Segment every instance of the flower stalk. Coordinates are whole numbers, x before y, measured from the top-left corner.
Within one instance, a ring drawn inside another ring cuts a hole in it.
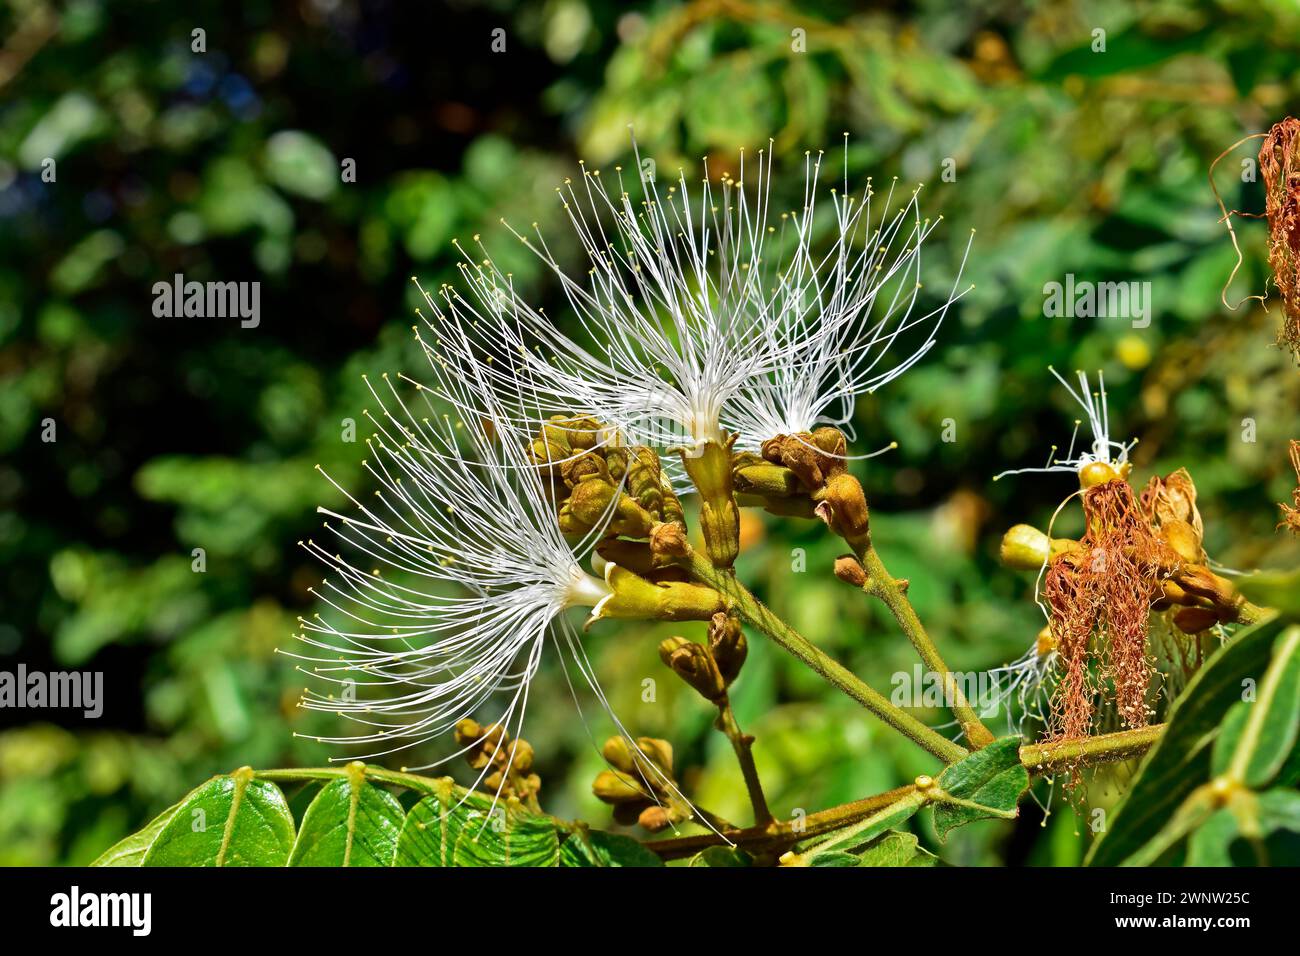
[[[947,666],[907,597],[903,584],[889,574],[874,547],[868,546],[859,556],[867,578],[861,589],[881,600],[888,608],[928,669],[941,676],[945,692],[945,699],[952,702],[952,710],[961,725],[970,744],[977,749],[994,741],[994,736],[982,722],[965,696],[960,686]]]
[[[694,579],[715,589],[732,602],[735,611],[828,682],[860,704],[891,727],[946,764],[952,763],[968,755],[966,749],[941,735],[890,701],[790,627],[762,604],[728,572],[719,570],[705,557],[691,549],[679,560]]]

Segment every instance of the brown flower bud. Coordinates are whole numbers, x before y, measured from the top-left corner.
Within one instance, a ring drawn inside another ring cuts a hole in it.
[[[709,649],[725,686],[729,687],[738,675],[747,656],[747,641],[738,619],[720,611],[712,617],[709,628]]]
[[[673,822],[669,812],[665,807],[654,805],[644,809],[639,815],[637,821],[643,828],[652,833],[657,833],[669,827]]]
[[[675,522],[657,524],[650,533],[650,549],[655,559],[662,564],[684,556],[689,552],[686,530],[683,524]]]
[[[594,795],[603,802],[613,804],[643,802],[651,797],[644,790],[639,780],[631,774],[618,771],[605,770],[600,772],[593,781],[592,790]]]
[[[645,757],[650,760],[667,776],[671,779],[673,772],[673,749],[671,743],[664,739],[645,737],[639,737],[636,742],[638,748]]]
[[[602,756],[613,768],[630,774],[634,768],[634,759],[628,742],[623,736],[619,735],[608,738],[602,748]]]
[[[834,565],[834,572],[837,578],[846,583],[858,588],[865,586],[867,579],[865,571],[856,557],[848,554],[837,558]]]
[[[659,644],[659,654],[664,663],[687,683],[708,700],[716,701],[726,693],[726,685],[708,649],[701,645],[680,637],[670,637]]]
[[[869,514],[864,492],[860,482],[848,472],[841,472],[828,480],[823,490],[815,496],[820,501],[817,512],[833,531],[845,538],[856,549],[866,547],[869,543]]]
[[[1219,614],[1214,609],[1199,607],[1182,607],[1174,614],[1173,619],[1178,628],[1189,634],[1197,634],[1219,622]]]

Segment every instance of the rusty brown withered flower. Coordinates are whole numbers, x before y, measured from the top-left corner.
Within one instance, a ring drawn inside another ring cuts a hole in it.
[[[1151,603],[1160,591],[1163,568],[1169,565],[1168,548],[1152,531],[1129,483],[1116,478],[1086,488],[1081,492],[1087,528],[1079,550],[1061,554],[1050,563],[1043,586],[1064,671],[1052,708],[1051,734],[1061,740],[1088,735],[1097,677],[1111,681],[1116,708],[1127,727],[1145,726],[1148,716],[1147,694],[1154,665],[1146,643]]]
[[[1291,439],[1289,447],[1291,463],[1297,475],[1297,486],[1292,494],[1294,507],[1279,503],[1279,506],[1283,513],[1283,520],[1278,527],[1286,526],[1295,534],[1300,535],[1300,441]]]
[[[1300,361],[1300,120],[1289,116],[1274,125],[1265,137],[1259,155],[1259,168],[1263,178],[1266,198],[1266,213],[1269,229],[1269,264],[1283,303],[1284,319],[1279,335],[1279,344],[1286,345]]]

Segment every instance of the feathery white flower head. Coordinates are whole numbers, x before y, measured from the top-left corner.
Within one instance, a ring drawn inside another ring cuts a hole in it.
[[[602,528],[575,545],[568,542],[557,527],[555,504],[542,476],[525,458],[526,439],[495,407],[474,366],[455,365],[430,352],[436,390],[413,382],[415,400],[405,401],[386,373],[380,386],[366,380],[379,411],[364,413],[375,428],[364,467],[379,484],[373,502],[362,502],[330,479],[355,505],[353,515],[320,509],[352,560],[311,540],[303,545],[332,571],[317,594],[328,610],[301,620],[301,669],[326,683],[326,692],[307,690],[303,706],[348,716],[365,727],[355,736],[323,738],[326,742],[371,745],[370,757],[412,747],[438,737],[495,699],[502,699],[500,723],[518,737],[531,681],[550,637],[574,658],[583,674],[595,684],[567,611],[581,606],[596,616],[613,591],[578,562]],[[441,413],[430,391],[451,402],[451,414]]]
[[[882,202],[886,212],[873,220],[872,203],[875,194],[870,177],[860,197],[849,193],[846,167],[843,189],[829,189],[835,221],[827,251],[818,257],[812,252],[819,244],[815,199],[821,160],[820,154],[807,172],[803,211],[787,214],[794,237],[794,252],[779,272],[773,307],[781,318],[778,331],[782,344],[778,361],[764,373],[746,380],[723,410],[724,427],[738,435],[738,447],[757,451],[765,440],[781,434],[807,433],[821,426],[835,426],[853,441],[852,419],[857,399],[896,379],[920,361],[933,346],[949,307],[970,289],[956,290],[972,244],[969,238],[952,287],[942,302],[923,314],[913,314],[922,290],[922,245],[943,217],[922,220],[919,205],[920,186],[890,215],[898,180],[892,182]]]
[[[1098,371],[1098,391],[1091,391],[1086,373],[1078,371],[1078,392],[1054,369],[1049,365],[1049,371],[1066,389],[1073,400],[1084,409],[1092,439],[1091,444],[1080,446],[1078,440],[1082,420],[1076,420],[1069,447],[1064,457],[1056,457],[1060,446],[1052,445],[1046,466],[1006,470],[993,477],[995,481],[1007,475],[1030,473],[1050,473],[1054,472],[1079,474],[1090,465],[1098,464],[1107,466],[1118,475],[1126,475],[1128,468],[1128,453],[1137,443],[1136,439],[1125,442],[1114,441],[1110,436],[1107,396],[1102,371]]]
[[[911,315],[919,295],[920,246],[935,225],[921,218],[916,194],[891,216],[872,221],[870,181],[859,197],[831,188],[833,215],[826,254],[814,255],[822,223],[814,216],[822,154],[806,154],[803,207],[775,216],[770,209],[771,157],[760,149],[752,184],[745,181],[751,165],[741,153],[738,178],[724,173],[715,185],[706,174],[693,197],[684,172],[663,190],[650,174],[630,189],[621,167],[615,167],[617,187],[584,166],[580,183],[567,180],[558,191],[588,262],[585,279],[571,278],[535,226],[533,238],[511,231],[556,274],[587,342],[579,344],[516,294],[512,278],[488,255],[462,266],[473,301],[444,286],[445,310],[430,298],[435,315],[474,330],[474,348],[488,357],[494,383],[508,385],[522,367],[535,385],[534,401],[554,413],[596,414],[633,443],[661,448],[723,441],[726,432],[738,433],[740,448],[754,448],[777,434],[848,422],[855,399],[903,373],[933,345],[936,331],[955,295],[921,317]],[[885,353],[896,343],[913,349],[904,358],[889,362]],[[636,153],[638,171],[650,166]]]

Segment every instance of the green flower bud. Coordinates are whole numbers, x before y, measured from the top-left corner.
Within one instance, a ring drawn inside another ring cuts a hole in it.
[[[707,621],[718,611],[725,610],[722,596],[716,591],[703,585],[678,581],[651,582],[629,570],[610,563],[605,570],[605,580],[612,593],[593,610],[592,619],[643,619],[677,621],[694,620]]]

